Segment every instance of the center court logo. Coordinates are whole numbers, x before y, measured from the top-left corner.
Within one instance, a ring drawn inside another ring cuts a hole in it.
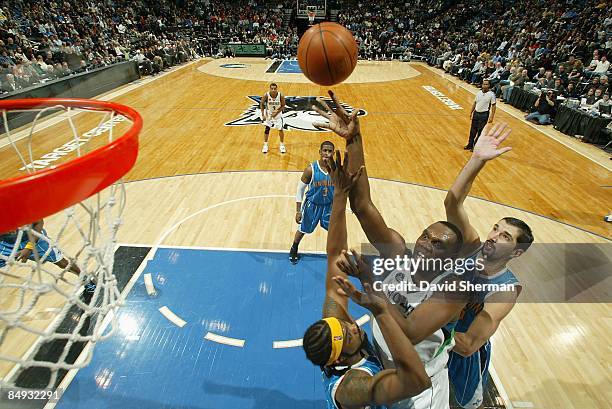
[[[317,103],[315,96],[285,96],[286,107],[283,113],[283,129],[288,130],[292,129],[297,130],[316,132],[329,131],[312,125],[317,122],[326,122],[326,118],[324,118],[315,111],[311,109],[312,105]],[[261,96],[247,96],[253,103],[239,118],[225,124],[227,126],[261,125],[261,113],[260,106]],[[343,107],[349,114],[355,109],[349,105],[342,102]],[[364,116],[368,114],[365,110],[360,109],[357,116]],[[323,98],[326,102],[331,103],[331,98]]]

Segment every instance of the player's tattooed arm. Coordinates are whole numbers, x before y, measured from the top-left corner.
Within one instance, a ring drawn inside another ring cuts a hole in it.
[[[334,317],[346,321],[353,321],[347,311],[348,302],[347,298],[329,290],[326,295],[325,300],[323,306],[323,318]]]
[[[371,403],[373,399],[372,394],[372,389],[371,385],[373,377],[361,370],[349,370],[346,374],[341,383],[338,387],[337,392],[335,397],[337,402],[344,408],[362,407],[367,404]]]

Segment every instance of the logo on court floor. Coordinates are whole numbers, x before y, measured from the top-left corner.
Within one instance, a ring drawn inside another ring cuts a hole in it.
[[[312,125],[317,122],[326,122],[324,118],[311,108],[316,102],[316,96],[285,96],[286,107],[283,113],[283,129],[288,130],[298,130],[316,132],[329,131]],[[262,125],[260,105],[261,96],[247,96],[253,103],[239,118],[225,124],[227,126],[235,126],[258,125]],[[349,105],[341,103],[345,110],[350,113],[355,109]],[[363,116],[367,115],[366,110],[360,109],[357,116]],[[330,98],[322,98],[326,101],[333,106]]]

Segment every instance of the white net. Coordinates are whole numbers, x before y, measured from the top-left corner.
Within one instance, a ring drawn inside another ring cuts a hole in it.
[[[61,212],[12,231],[0,232],[0,387],[55,388],[67,370],[88,365],[91,359],[95,343],[113,334],[116,312],[121,303],[121,297],[113,270],[114,254],[121,217],[125,204],[125,188],[120,181],[108,188]],[[3,133],[0,137],[0,175],[5,179],[27,173],[31,174],[83,155],[112,141],[114,134],[120,135],[132,122],[114,112],[57,106],[32,110],[2,111]],[[19,115],[26,115],[29,123],[11,131],[11,125],[19,124]],[[37,206],[25,197],[14,197],[23,206]]]

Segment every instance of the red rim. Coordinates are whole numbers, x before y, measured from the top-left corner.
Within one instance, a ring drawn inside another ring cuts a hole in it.
[[[100,111],[114,111],[132,120],[132,127],[122,136],[106,145],[65,163],[26,175],[0,181],[0,233],[15,229],[56,213],[86,199],[117,181],[133,167],[138,154],[138,136],[142,128],[142,118],[138,112],[127,106],[111,102],[83,99],[40,98],[42,99],[31,99],[0,100],[0,111],[39,108],[57,105]]]

